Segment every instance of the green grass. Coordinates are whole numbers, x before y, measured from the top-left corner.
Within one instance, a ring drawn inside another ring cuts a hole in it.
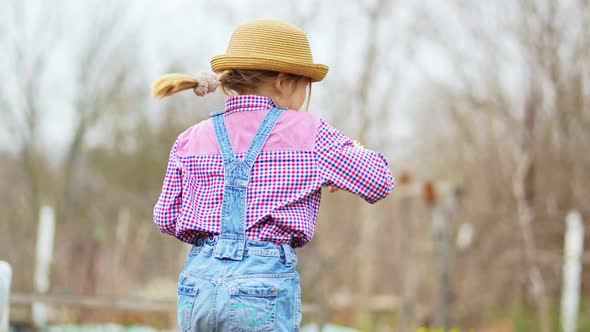
[[[508,320],[512,322],[514,328],[514,332],[532,332],[539,331],[538,319],[534,308],[529,308],[522,307],[514,309],[510,312],[502,314],[496,316],[496,320]],[[577,332],[590,332],[590,299],[585,299],[581,306],[579,314]],[[558,306],[551,309],[551,331],[561,331],[560,324],[560,314]]]

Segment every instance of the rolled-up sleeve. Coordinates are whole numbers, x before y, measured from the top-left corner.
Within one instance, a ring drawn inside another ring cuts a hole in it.
[[[328,125],[325,121],[321,120],[316,139],[315,148],[318,170],[321,175],[324,185],[331,185],[343,190],[348,191],[361,197],[370,203],[374,203],[386,197],[392,192],[395,182],[387,161],[380,153],[367,149],[355,146],[352,140],[336,129]]]
[[[154,208],[154,212],[153,217],[154,221],[162,233],[164,233],[175,236],[176,230],[176,223],[180,213],[182,205],[182,165],[176,153],[176,149],[178,144],[178,140],[172,148],[170,154],[166,173],[163,184],[162,190],[158,200]]]

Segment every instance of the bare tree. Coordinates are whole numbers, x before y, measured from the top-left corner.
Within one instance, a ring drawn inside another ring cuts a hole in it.
[[[131,83],[135,62],[131,52],[133,44],[132,28],[125,16],[125,5],[112,1],[98,1],[79,6],[60,1],[49,3],[41,1],[12,1],[5,7],[10,13],[10,19],[2,21],[0,38],[6,49],[2,72],[14,84],[6,84],[0,87],[0,96],[2,124],[8,131],[24,171],[27,183],[29,208],[20,210],[22,222],[32,224],[42,204],[56,205],[58,224],[63,224],[68,217],[68,211],[76,206],[72,201],[77,175],[82,167],[77,164],[85,149],[87,136],[101,124],[101,120],[116,107],[119,111],[126,108],[131,100],[138,100],[139,95]],[[71,103],[73,110],[74,133],[66,141],[66,152],[64,158],[56,158],[59,149],[44,141],[47,130],[43,122],[50,110],[51,98],[60,100],[61,105]],[[61,83],[54,75],[73,85],[73,94],[62,93]],[[52,67],[57,63],[66,66],[59,71]],[[65,26],[64,16],[75,27]]]
[[[143,95],[129,82],[133,80],[131,72],[134,68],[134,60],[129,51],[133,48],[133,44],[135,31],[129,29],[128,23],[122,15],[125,11],[125,7],[114,1],[106,4],[102,2],[94,3],[94,14],[88,23],[86,37],[77,57],[78,62],[76,76],[77,89],[74,97],[75,119],[75,129],[67,148],[67,152],[62,165],[62,190],[58,195],[58,205],[62,214],[67,207],[72,188],[72,182],[76,175],[75,169],[88,134],[99,125],[101,120],[115,108],[122,109],[133,106],[131,100],[137,101]]]
[[[8,20],[3,21],[2,28],[2,42],[5,46],[5,69],[3,75],[10,77],[13,84],[2,85],[4,89],[0,90],[0,99],[3,105],[1,115],[4,119],[3,123],[5,127],[12,136],[18,148],[23,167],[26,171],[30,197],[30,218],[37,216],[42,200],[43,192],[47,190],[44,186],[42,181],[44,158],[40,151],[42,147],[40,145],[41,125],[40,120],[42,106],[38,97],[42,86],[42,78],[48,67],[47,55],[53,52],[57,46],[60,32],[56,29],[47,29],[46,25],[55,26],[57,21],[57,11],[50,5],[46,3],[35,3],[15,1],[10,3],[5,9],[9,13]]]
[[[5,122],[19,147],[23,164],[28,171],[32,201],[32,210],[36,211],[42,200],[46,200],[56,187],[69,189],[75,163],[83,147],[87,133],[95,127],[113,104],[122,102],[124,95],[129,93],[127,82],[129,78],[128,69],[132,64],[132,59],[128,55],[129,40],[133,40],[121,14],[124,10],[115,2],[96,2],[88,4],[87,13],[91,17],[86,21],[79,20],[76,30],[64,26],[61,20],[64,10],[64,3],[26,2],[10,2],[8,9],[13,13],[11,21],[5,22],[4,29],[9,32],[5,36],[4,44],[8,47],[8,66],[12,71],[4,74],[13,78],[16,83],[12,90],[4,89],[0,92],[6,106],[2,108]],[[75,54],[71,55],[75,61],[69,69],[73,72],[75,85],[75,95],[72,100],[75,111],[75,129],[67,148],[66,156],[61,164],[63,168],[62,177],[64,184],[58,186],[50,181],[40,179],[39,167],[45,164],[47,157],[41,136],[43,129],[41,121],[45,105],[39,91],[46,88],[50,81],[46,80],[48,69],[55,57],[62,56],[63,42],[69,38],[80,41],[72,50]],[[85,31],[85,36],[72,36],[73,31]],[[68,189],[57,196],[66,198]]]
[[[535,222],[538,211],[538,202],[545,198],[540,196],[538,171],[545,166],[539,157],[539,151],[548,154],[547,147],[541,148],[540,143],[553,131],[562,141],[576,142],[567,138],[578,114],[584,113],[586,98],[579,93],[584,82],[580,69],[588,60],[580,54],[588,51],[588,32],[571,27],[588,26],[587,2],[575,1],[567,6],[553,1],[535,0],[522,0],[515,3],[503,3],[487,6],[464,2],[460,4],[463,24],[469,28],[473,48],[484,52],[488,56],[478,66],[480,74],[475,76],[469,74],[472,55],[452,46],[452,37],[437,29],[431,34],[449,53],[462,86],[458,91],[455,87],[448,89],[456,91],[446,94],[454,99],[449,113],[467,141],[479,141],[484,133],[489,134],[485,140],[503,138],[510,154],[498,155],[498,163],[507,156],[511,171],[508,175],[511,179],[517,223],[522,241],[523,266],[531,294],[537,305],[541,331],[548,332],[550,328],[549,313],[550,304],[548,289],[539,264],[538,244],[535,238]],[[503,65],[521,66],[523,83],[515,98],[508,93],[498,70]],[[469,18],[479,18],[486,10],[495,9],[499,13],[513,13],[496,16],[493,27],[483,25]],[[575,167],[566,154],[571,153],[568,149],[557,149],[558,159],[562,160],[560,171],[572,174]],[[479,118],[488,120],[467,124],[474,115],[467,112],[460,113],[461,109],[488,112]],[[559,198],[566,204],[572,204],[573,184]],[[487,122],[489,130],[478,129]],[[512,45],[517,51],[510,51],[506,44]],[[568,176],[568,183],[573,178]]]
[[[362,142],[369,140],[369,131],[391,111],[387,106],[392,97],[389,93],[396,82],[395,78],[391,77],[383,95],[376,96],[370,92],[376,90],[377,76],[384,54],[391,51],[393,45],[389,44],[383,45],[380,39],[384,31],[381,27],[385,19],[391,15],[394,1],[388,0],[380,0],[375,3],[363,3],[361,9],[366,16],[368,21],[366,33],[366,50],[364,56],[364,61],[361,67],[360,78],[357,95],[353,97],[357,107],[356,111],[359,124],[357,139]],[[357,219],[359,236],[357,249],[358,283],[358,295],[357,308],[360,319],[366,319],[370,312],[369,308],[373,282],[376,270],[375,261],[377,253],[374,246],[379,219],[376,212],[375,207],[363,204],[358,211]],[[372,109],[373,102],[382,108]],[[386,73],[392,76],[394,73],[381,69]]]

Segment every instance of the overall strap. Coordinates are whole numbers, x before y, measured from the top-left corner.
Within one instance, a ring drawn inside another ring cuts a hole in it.
[[[243,161],[247,168],[251,169],[256,159],[260,153],[264,145],[268,139],[271,133],[279,119],[286,110],[287,109],[271,108],[259,127],[255,136],[249,148],[244,157]]]
[[[224,113],[218,112],[211,114],[216,138],[221,155],[224,163],[224,167],[226,167],[237,160],[237,158],[233,150],[229,136],[226,127],[223,114]]]
[[[284,113],[284,109],[271,108],[264,118],[243,160],[239,160],[234,153],[227,131],[223,115],[217,113],[212,119],[218,144],[224,164],[224,187],[220,234],[215,247],[214,253],[215,257],[236,260],[242,260],[245,244],[246,194],[252,166],[280,117]]]

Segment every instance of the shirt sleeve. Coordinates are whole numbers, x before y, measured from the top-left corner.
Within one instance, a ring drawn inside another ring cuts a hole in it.
[[[393,189],[395,182],[386,160],[380,153],[367,149],[355,146],[352,140],[336,129],[328,125],[325,121],[321,120],[316,139],[315,148],[318,167],[324,185],[331,185],[343,190],[348,191],[361,197],[370,203],[374,203],[386,197]]]
[[[182,205],[182,166],[176,152],[178,141],[176,141],[170,152],[169,160],[165,176],[161,193],[157,202],[154,208],[154,213],[153,217],[154,221],[162,233],[164,233],[175,236],[176,230],[176,224]]]

